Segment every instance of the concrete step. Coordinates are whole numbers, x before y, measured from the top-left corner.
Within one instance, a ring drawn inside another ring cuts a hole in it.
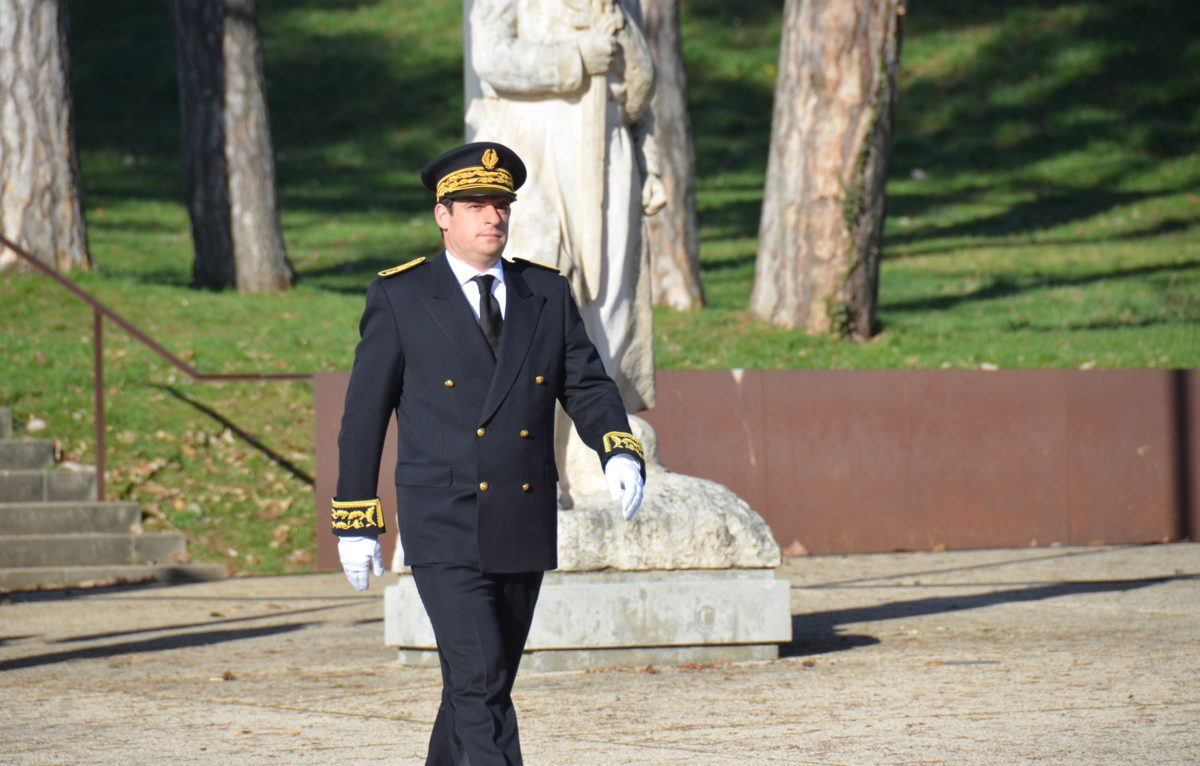
[[[218,579],[228,575],[223,566],[187,564],[186,537],[179,533],[138,533],[142,509],[135,503],[96,501],[96,477],[93,471],[54,470],[55,454],[53,439],[12,439],[12,416],[8,408],[0,408],[0,591],[63,587],[82,587],[141,581],[182,582]]]
[[[38,469],[0,469],[0,503],[12,502],[67,501],[87,501],[96,499],[96,478],[93,471],[44,470]]]
[[[38,469],[50,467],[54,462],[54,442],[50,439],[5,439],[0,442],[0,469]]]
[[[186,537],[179,533],[118,534],[114,533],[80,533],[49,535],[8,535],[0,537],[0,568],[51,567],[144,564],[156,564],[171,565],[184,562],[186,558]]]
[[[126,583],[149,582],[178,583],[206,581],[222,579],[228,575],[224,566],[213,564],[191,564],[163,566],[142,564],[118,566],[77,566],[35,567],[0,569],[0,591],[26,590],[47,588],[80,587],[95,587]]]
[[[75,502],[24,502],[0,503],[0,535],[37,535],[99,533],[129,534],[141,522],[141,510],[138,504],[130,502]]]

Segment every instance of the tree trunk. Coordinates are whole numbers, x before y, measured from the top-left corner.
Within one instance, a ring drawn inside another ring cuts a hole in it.
[[[653,304],[681,310],[692,310],[702,308],[705,301],[700,273],[698,252],[699,248],[695,202],[694,167],[694,151],[687,101],[687,84],[680,39],[680,0],[640,0],[645,32],[656,66],[656,83],[651,109],[654,119],[653,131],[657,140],[660,173],[667,195],[666,207],[646,219],[646,233],[651,261]]]
[[[193,273],[197,285],[216,288],[236,285],[236,273],[229,216],[230,212],[225,153],[224,107],[223,10],[222,3],[203,0],[173,0],[172,5],[182,124],[182,149],[187,198],[195,249]]]
[[[0,232],[58,271],[93,267],[86,240],[75,142],[67,41],[67,12],[64,0],[0,0]],[[16,255],[0,247],[0,271],[21,266]]]
[[[270,292],[289,288],[295,277],[284,248],[275,192],[275,176],[265,94],[260,36],[254,0],[172,0],[183,129],[183,156],[195,251],[194,276],[198,285],[215,288],[234,286],[241,292]]]
[[[879,259],[884,216],[886,168],[896,100],[903,0],[787,0],[775,97],[771,143],[751,305],[752,313],[782,327],[802,328],[809,333],[866,339],[874,333]]]

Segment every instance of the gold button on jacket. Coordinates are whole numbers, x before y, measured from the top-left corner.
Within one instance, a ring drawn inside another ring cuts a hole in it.
[[[489,483],[485,481],[479,483],[479,489],[482,491],[487,491],[489,488]]]

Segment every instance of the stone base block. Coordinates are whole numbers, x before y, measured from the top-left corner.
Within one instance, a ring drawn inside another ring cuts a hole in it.
[[[611,666],[639,667],[651,664],[677,664],[759,660],[777,657],[777,645],[792,640],[788,582],[775,579],[773,569],[747,570],[682,570],[575,572],[550,572],[545,577],[527,644],[524,667],[546,670],[564,670]],[[402,574],[398,584],[385,589],[385,644],[400,647],[400,661],[413,664],[436,664],[436,642],[410,574]]]
[[[550,672],[573,671],[603,668],[637,668],[763,661],[777,659],[779,650],[778,645],[734,645],[622,648],[579,650],[526,650],[521,665],[522,672]],[[437,652],[428,650],[399,649],[398,660],[401,664],[437,668],[439,661]]]

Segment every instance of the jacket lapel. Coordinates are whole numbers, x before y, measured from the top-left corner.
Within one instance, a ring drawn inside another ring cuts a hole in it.
[[[544,296],[535,294],[529,288],[519,270],[505,262],[506,307],[500,345],[495,369],[481,415],[481,423],[487,422],[499,407],[512,387],[529,351],[545,301]],[[477,332],[481,339],[483,333]]]
[[[431,262],[429,273],[430,284],[428,294],[420,299],[436,322],[458,352],[471,363],[480,366],[486,375],[491,376],[495,366],[490,349],[451,269],[446,261],[447,255],[443,254]]]

